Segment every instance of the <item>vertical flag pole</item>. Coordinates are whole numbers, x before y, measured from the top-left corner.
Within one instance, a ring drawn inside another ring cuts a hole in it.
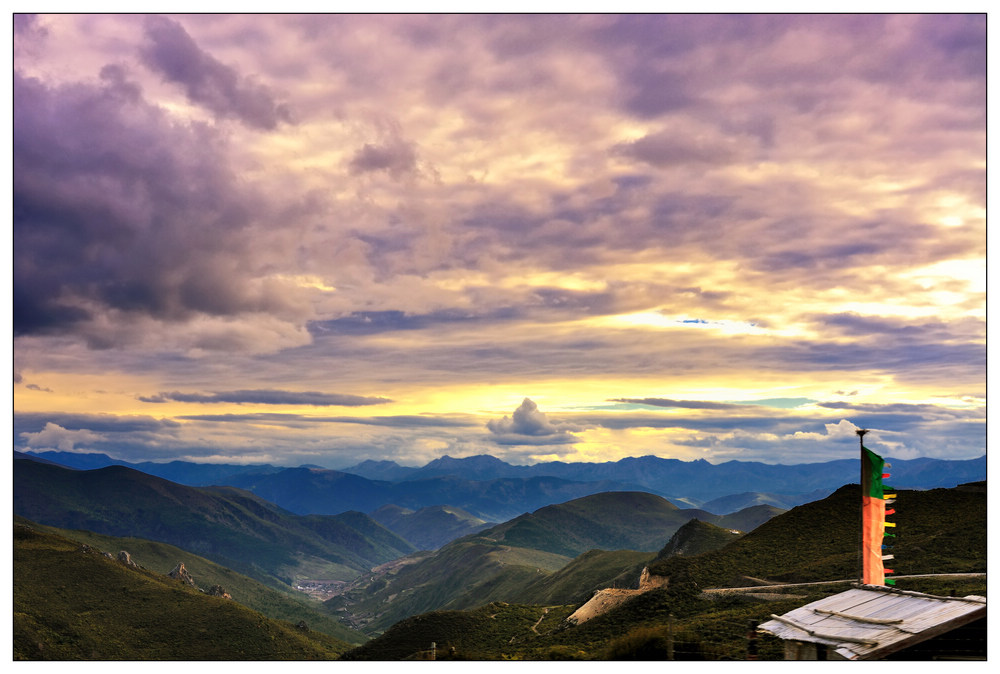
[[[859,583],[864,584],[864,534],[865,516],[863,504],[860,509],[860,520],[858,550]],[[865,486],[865,474],[864,470],[865,460],[863,438],[869,429],[857,429],[856,432],[859,438],[860,462],[861,476],[859,481],[862,498],[862,504]]]

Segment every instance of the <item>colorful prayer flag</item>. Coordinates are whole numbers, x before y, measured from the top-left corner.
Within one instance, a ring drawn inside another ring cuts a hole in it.
[[[862,491],[862,583],[872,585],[886,585],[882,548],[885,526],[895,526],[885,522],[887,496],[882,482],[885,463],[882,458],[862,445],[861,485]]]

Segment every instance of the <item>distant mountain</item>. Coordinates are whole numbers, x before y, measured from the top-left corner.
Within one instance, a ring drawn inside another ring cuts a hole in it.
[[[601,463],[573,463],[557,462],[541,463],[530,466],[510,466],[506,469],[475,457],[451,460],[448,465],[454,466],[456,475],[462,475],[459,466],[467,460],[476,474],[482,474],[486,465],[492,465],[497,476],[524,477],[534,475],[548,475],[576,481],[612,480],[640,486],[669,499],[673,496],[695,498],[705,501],[742,492],[760,492],[780,494],[801,494],[824,489],[832,490],[858,479],[858,463],[855,458],[821,463],[782,465],[735,461],[713,464],[703,460],[690,461],[644,456],[624,458],[618,461]],[[952,486],[986,478],[986,455],[977,459],[956,461],[925,458],[909,460],[891,458],[893,487],[905,489],[923,489]]]
[[[451,506],[429,506],[415,511],[394,505],[386,505],[369,514],[373,519],[422,550],[434,550],[455,539],[478,532],[493,525],[459,508]]]
[[[413,470],[405,479],[410,480],[425,479],[433,477],[454,476],[472,480],[492,480],[500,478],[525,477],[541,475],[550,475],[550,473],[533,473],[521,466],[514,466],[490,455],[479,455],[463,458],[455,458],[445,455],[428,463],[424,466]]]
[[[718,498],[701,504],[702,508],[710,512],[722,514],[730,513],[756,505],[771,505],[786,510],[799,505],[824,498],[832,493],[833,489],[820,489],[808,493],[790,494],[781,494],[754,492],[746,492]]]
[[[282,469],[274,473],[245,474],[233,476],[227,484],[247,490],[292,512],[300,514],[335,514],[351,510],[370,512],[385,504],[394,502],[396,492],[394,483],[370,480],[359,476],[330,470],[299,467]]]
[[[400,481],[405,479],[418,468],[401,466],[393,461],[385,460],[380,461],[366,460],[358,464],[349,467],[337,469],[338,471],[361,476],[372,480],[391,481]]]
[[[13,660],[218,661],[255,660],[305,660],[332,659],[349,648],[349,644],[317,631],[299,628],[294,623],[273,621],[231,599],[212,596],[162,574],[125,564],[81,543],[19,523],[14,525],[13,558]]]
[[[224,484],[248,489],[296,513],[334,514],[348,509],[369,512],[389,503],[416,510],[431,505],[453,505],[485,520],[502,521],[547,505],[602,491],[645,491],[662,496],[678,505],[693,505],[714,513],[732,512],[750,505],[763,504],[786,508],[823,497],[842,485],[859,480],[857,459],[794,465],[775,465],[756,462],[730,461],[718,464],[646,456],[601,463],[546,462],[527,466],[514,466],[487,454],[463,458],[441,457],[420,468],[403,467],[390,461],[366,461],[342,471],[305,468],[279,468],[268,465],[245,466],[186,462],[127,464],[138,470],[193,486]],[[986,456],[970,460],[947,460],[924,458],[908,460],[890,458],[891,485],[898,489],[930,489],[986,479]],[[90,468],[116,461],[104,455],[85,455],[61,452],[44,452],[37,455],[73,467]],[[349,474],[359,479],[352,481],[336,475]]]
[[[83,529],[111,536],[133,536],[170,543],[271,585],[278,583],[290,585],[297,579],[312,578],[348,580],[378,564],[411,553],[415,548],[362,513],[350,512],[335,516],[297,516],[245,491],[230,487],[197,488],[181,485],[122,466],[111,466],[96,470],[73,470],[30,460],[15,460],[13,471],[13,513],[40,523],[71,529]]]
[[[229,484],[248,490],[295,513],[333,514],[349,510],[371,512],[390,504],[413,510],[445,504],[461,509],[485,521],[503,521],[533,509],[587,495],[626,488],[622,483],[605,481],[577,482],[553,477],[505,478],[483,481],[444,476],[398,482],[377,481],[338,471],[301,468],[290,468],[267,474],[246,474],[230,477]]]
[[[231,464],[186,462],[184,461],[131,463],[115,459],[105,454],[56,451],[35,452],[22,453],[14,452],[28,458],[38,457],[63,466],[85,470],[91,470],[114,465],[126,466],[142,472],[175,482],[191,486],[205,486],[223,484],[230,484],[230,479],[235,476],[278,472],[281,468],[266,464]]]
[[[771,505],[754,505],[726,515],[709,517],[702,520],[724,528],[747,532],[752,531],[765,522],[786,511]]]

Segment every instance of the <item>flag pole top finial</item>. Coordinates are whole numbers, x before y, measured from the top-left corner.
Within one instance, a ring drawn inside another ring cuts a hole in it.
[[[863,437],[865,434],[869,432],[869,429],[858,429],[857,428],[856,433],[859,437]]]

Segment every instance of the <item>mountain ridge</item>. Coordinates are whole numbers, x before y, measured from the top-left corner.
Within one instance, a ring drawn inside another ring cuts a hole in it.
[[[13,461],[14,513],[39,523],[71,529],[84,529],[111,536],[136,536],[170,543],[268,584],[291,585],[295,576],[349,580],[375,565],[415,551],[413,546],[361,513],[348,511],[335,516],[299,516],[236,487],[192,487],[175,483],[121,465],[92,470],[75,470],[28,460]]]
[[[703,459],[686,461],[649,455],[597,463],[552,461],[526,465],[511,465],[489,454],[458,458],[442,456],[420,467],[402,466],[390,460],[369,460],[334,471],[358,476],[378,483],[373,489],[451,476],[472,482],[539,477],[551,477],[575,482],[615,484],[614,488],[649,491],[674,501],[703,507],[705,503],[747,492],[762,494],[762,502],[785,508],[821,498],[844,484],[857,480],[857,459],[843,459],[819,463],[777,464],[734,460],[713,464]],[[61,452],[29,453],[71,467],[95,467],[100,461],[113,462],[194,486],[202,486],[221,481],[240,486],[288,469],[269,465],[198,464],[182,462],[130,464],[102,455]],[[986,454],[974,459],[953,460],[924,457],[909,460],[885,456],[893,465],[893,486],[904,489],[925,489],[950,486],[986,479]],[[464,504],[420,501],[413,487],[410,503],[395,504],[416,509],[430,505],[453,505],[470,510]],[[386,503],[380,503],[369,508],[360,504],[351,508],[368,513]]]

